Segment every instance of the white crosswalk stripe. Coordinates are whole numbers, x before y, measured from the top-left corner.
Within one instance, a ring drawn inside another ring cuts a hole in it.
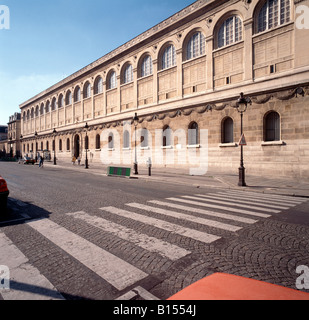
[[[4,300],[64,300],[63,296],[61,295],[49,281],[49,280],[40,273],[39,270],[31,265],[28,259],[12,242],[5,234],[0,232],[0,250],[1,254],[0,261],[0,265],[4,265],[8,267],[10,272],[9,283],[9,288],[0,290],[0,293]]]
[[[157,205],[170,207],[176,209],[197,213],[204,215],[216,217],[223,219],[230,220],[238,222],[240,222],[248,224],[253,224],[259,221],[234,215],[226,214],[218,212],[201,209],[193,207],[176,204],[175,203],[153,200],[147,202],[155,204]]]
[[[226,193],[234,194],[238,195],[240,197],[244,197],[248,196],[260,199],[287,202],[298,204],[308,201],[304,198],[298,198],[289,196],[285,196],[272,194],[256,193],[247,191],[240,191],[230,190]]]
[[[252,211],[245,210],[236,208],[229,207],[225,206],[214,205],[209,203],[203,203],[200,201],[195,201],[179,198],[169,198],[166,200],[180,202],[193,205],[206,207],[224,210],[226,211],[239,213],[263,218],[267,218],[271,217],[271,215],[260,213]]]
[[[281,205],[291,207],[298,205],[298,203],[291,202],[287,200],[269,200],[261,198],[262,197],[257,198],[243,193],[239,194],[240,193],[226,192],[221,192],[213,194],[209,194],[209,196],[214,196],[222,198],[225,198],[226,200],[231,199],[239,199],[253,203],[261,203],[266,205],[270,204],[277,205]]]
[[[148,236],[132,229],[123,226],[99,217],[95,216],[91,216],[83,212],[78,212],[74,213],[67,213],[67,215],[72,217],[75,219],[79,219],[97,228],[99,228],[106,232],[108,232],[120,238],[136,245],[146,250],[156,253],[173,261],[178,260],[190,254],[191,252],[180,247],[166,242],[156,238]]]
[[[278,213],[281,211],[272,209],[257,207],[259,206],[245,205],[237,203],[230,203],[230,205],[243,208],[250,209],[255,209],[271,213]],[[214,200],[208,199],[192,196],[182,196],[183,198],[195,200],[207,202],[222,204],[226,205],[227,204],[226,201]]]
[[[113,207],[108,207],[100,209],[123,217],[136,220],[143,223],[148,224],[173,233],[177,234],[200,241],[206,243],[211,243],[215,241],[220,239],[221,237],[191,229],[183,227],[182,226],[170,223],[163,220],[157,219],[139,214],[134,212],[120,209]]]
[[[232,225],[219,222],[212,220],[197,217],[179,213],[179,212],[169,210],[165,210],[163,209],[135,203],[130,203],[132,204],[126,204],[131,207],[140,209],[172,217],[188,221],[194,222],[199,224],[208,226],[228,231],[235,232],[240,230],[243,228]]]
[[[236,198],[231,199],[227,197],[223,196],[222,196],[202,195],[198,194],[195,196],[206,198],[206,199],[221,200],[228,201],[232,206],[234,203],[249,204],[254,204],[251,202],[253,201],[247,201],[243,199],[234,199]],[[260,203],[253,203],[258,207],[256,208],[263,207],[271,208],[279,210],[286,210],[290,208],[289,206],[283,206],[270,204]],[[250,207],[252,207],[251,205]]]
[[[48,239],[63,250],[100,276],[120,291],[147,277],[147,274],[112,254],[102,249],[79,236],[71,232],[48,219],[43,219],[28,223],[28,225]]]

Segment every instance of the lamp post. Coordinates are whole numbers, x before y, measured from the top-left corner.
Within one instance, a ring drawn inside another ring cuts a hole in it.
[[[245,98],[243,93],[241,93],[236,105],[237,107],[237,109],[241,116],[241,140],[243,136],[243,115],[246,111],[249,103],[251,104],[251,100],[249,98]],[[239,173],[239,179],[238,186],[246,187],[247,186],[245,180],[245,169],[244,164],[243,149],[243,145],[241,145],[241,155]]]
[[[10,141],[10,156],[12,159],[13,155],[13,151],[12,142],[12,137],[11,135],[9,139]]]
[[[89,127],[87,122],[85,126],[86,132],[85,146],[86,152],[86,156],[85,165],[85,169],[89,169],[88,162],[87,150],[88,148],[88,139],[87,132]]]
[[[35,137],[35,160],[37,163],[37,152],[38,154],[37,150],[38,152],[37,148],[38,150],[37,145],[37,138],[38,134],[36,131],[34,135]]]
[[[138,115],[137,117],[137,113],[135,113],[135,115],[133,119],[133,121],[135,128],[135,154],[134,171],[135,171],[134,174],[137,175],[138,175],[138,170],[137,153],[137,128],[139,120]]]
[[[56,129],[54,127],[53,134],[54,138],[53,142],[54,150],[54,165],[57,165],[56,158],[56,148],[55,137],[57,133]]]
[[[21,133],[20,138],[21,147],[20,145],[21,150],[20,157],[21,158],[22,158],[23,150],[23,140],[22,142],[23,138],[23,136]]]

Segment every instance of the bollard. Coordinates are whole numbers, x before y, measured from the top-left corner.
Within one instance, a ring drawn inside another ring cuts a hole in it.
[[[151,176],[151,172],[152,164],[151,158],[148,158],[147,163],[148,171],[148,175]]]

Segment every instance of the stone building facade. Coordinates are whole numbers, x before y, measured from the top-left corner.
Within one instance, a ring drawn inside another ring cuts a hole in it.
[[[75,155],[84,159],[87,149],[90,162],[132,165],[135,160],[135,129],[137,136],[138,161],[142,166],[150,156],[155,167],[199,167],[222,171],[237,172],[240,156],[241,119],[236,104],[241,92],[252,101],[244,115],[244,131],[247,143],[245,150],[245,165],[248,173],[309,177],[309,52],[308,31],[295,21],[297,6],[309,6],[309,1],[277,0],[199,0],[120,47],[20,105],[22,120],[22,150],[24,155],[34,150],[55,150],[59,160],[68,161]],[[135,125],[132,120],[136,112],[140,120]],[[89,128],[85,129],[86,122]]]
[[[8,124],[8,142],[7,153],[11,155],[10,156],[19,158],[21,155],[21,144],[20,140],[21,134],[21,114],[19,113],[15,113],[14,115],[10,116]]]

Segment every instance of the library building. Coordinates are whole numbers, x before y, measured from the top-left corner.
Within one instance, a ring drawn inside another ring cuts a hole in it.
[[[109,53],[66,78],[21,104],[21,152],[23,156],[48,151],[60,161],[71,162],[73,157],[80,158],[83,164],[87,153],[90,165],[108,164],[132,166],[137,162],[139,166],[146,167],[146,160],[151,158],[153,167],[176,168],[207,167],[209,171],[238,173],[242,148],[247,173],[280,177],[309,178],[309,32],[301,16],[301,8],[309,7],[309,0],[199,0],[146,31]]]

